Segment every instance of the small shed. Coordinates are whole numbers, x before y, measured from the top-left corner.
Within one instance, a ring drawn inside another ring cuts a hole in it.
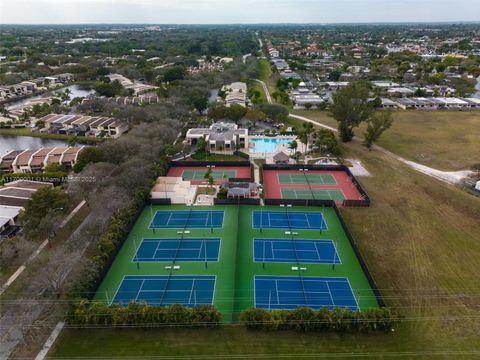
[[[290,159],[289,156],[289,155],[282,151],[279,152],[273,156],[274,163],[277,164],[288,164]]]
[[[229,198],[249,198],[258,194],[257,186],[255,183],[247,182],[226,182],[221,186],[228,191],[227,196]]]

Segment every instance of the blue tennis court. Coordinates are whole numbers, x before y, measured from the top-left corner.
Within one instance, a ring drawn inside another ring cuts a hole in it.
[[[112,303],[125,305],[126,307],[131,301],[144,302],[150,305],[160,306],[164,306],[176,304],[181,304],[185,306],[194,306],[202,304],[213,304],[213,300],[215,285],[215,276],[125,276],[122,281],[114,298]]]
[[[132,261],[147,262],[174,261],[218,261],[220,246],[220,238],[185,238],[183,239],[161,238],[155,239],[143,239],[134,256]]]
[[[291,229],[306,230],[325,230],[328,228],[321,212],[299,212],[290,210],[288,211],[253,211],[253,228],[260,228]]]
[[[256,239],[254,241],[254,261],[259,262],[277,262],[304,263],[337,264],[341,263],[338,253],[332,240],[314,240],[292,239]]]
[[[149,228],[222,228],[223,226],[224,211],[207,211],[189,210],[183,211],[157,211]]]
[[[280,309],[293,309],[303,306],[307,306],[317,310],[323,307],[331,308],[342,307],[357,311],[358,305],[347,278],[309,277],[302,277],[298,276],[255,276],[255,308]]]

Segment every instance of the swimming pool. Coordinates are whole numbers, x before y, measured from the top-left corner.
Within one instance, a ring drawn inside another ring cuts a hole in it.
[[[277,144],[283,144],[287,145],[293,141],[293,138],[251,138],[250,141],[254,143],[255,147],[252,149],[250,149],[251,152],[256,153],[275,153],[276,151]]]

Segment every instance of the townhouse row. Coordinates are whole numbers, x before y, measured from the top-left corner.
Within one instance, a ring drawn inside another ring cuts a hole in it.
[[[77,161],[80,154],[86,147],[82,146],[80,147],[61,147],[20,150],[13,150],[0,157],[0,171],[7,173],[38,173],[44,171],[45,168],[50,165],[59,165],[63,166],[68,170],[72,169]]]
[[[46,132],[54,134],[77,136],[106,137],[113,138],[117,138],[128,131],[128,125],[125,124],[116,119],[108,117],[96,117],[80,115],[50,114],[40,119],[45,124],[41,132]]]
[[[6,102],[15,100],[30,96],[37,92],[37,91],[42,90],[51,86],[55,86],[67,83],[73,81],[74,79],[73,75],[69,73],[65,73],[63,74],[59,74],[54,76],[42,77],[22,82],[17,84],[0,86],[0,102]]]
[[[459,110],[480,109],[480,98],[465,98],[443,97],[433,97],[429,98],[421,97],[414,97],[412,98],[401,98],[395,99],[385,98],[381,98],[381,104],[380,108],[385,109],[410,109],[431,110],[446,109]]]

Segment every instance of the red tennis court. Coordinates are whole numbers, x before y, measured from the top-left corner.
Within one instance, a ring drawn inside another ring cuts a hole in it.
[[[216,185],[221,184],[231,178],[251,179],[251,175],[250,166],[212,166],[212,176]],[[192,185],[197,185],[206,183],[205,175],[209,168],[206,166],[200,166],[188,167],[181,166],[177,167],[172,167],[166,176],[173,177],[182,177],[183,180],[190,181]]]
[[[296,199],[333,200],[340,204],[344,200],[363,200],[364,198],[348,173],[341,170],[313,170],[305,171],[296,169],[292,170],[264,169],[263,175],[265,198],[270,199]]]

